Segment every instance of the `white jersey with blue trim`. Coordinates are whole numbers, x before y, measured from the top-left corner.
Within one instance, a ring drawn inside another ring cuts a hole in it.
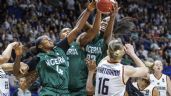
[[[160,96],[167,96],[167,80],[166,78],[167,76],[163,74],[162,75],[158,80],[154,75],[155,74],[150,74],[150,80],[151,84],[152,84],[159,90]]]
[[[124,68],[122,64],[118,63],[115,64],[111,63],[110,63],[106,60],[102,60],[98,65],[96,75],[96,81],[95,96],[124,96],[126,86],[123,81],[124,81],[123,75],[124,71]]]
[[[0,68],[0,96],[10,96],[9,91],[9,78],[8,80],[7,76],[1,67]]]

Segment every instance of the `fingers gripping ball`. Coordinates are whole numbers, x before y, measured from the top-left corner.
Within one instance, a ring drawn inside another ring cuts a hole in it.
[[[105,14],[109,14],[113,8],[114,0],[96,0],[96,7],[101,13]]]

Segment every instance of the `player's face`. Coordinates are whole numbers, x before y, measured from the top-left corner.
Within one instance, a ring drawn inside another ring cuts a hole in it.
[[[121,59],[124,54],[125,54],[124,49],[122,46],[120,49],[116,49],[114,54],[119,54],[116,56],[121,57],[118,59]]]
[[[145,77],[139,77],[137,82],[140,84],[144,85],[149,83],[150,82],[149,78]]]
[[[162,72],[163,68],[163,65],[161,61],[155,61],[154,63],[153,70],[156,72]]]
[[[101,23],[100,30],[100,31],[104,32],[105,31],[109,21],[110,17],[107,17],[103,19]]]
[[[20,87],[22,88],[26,88],[27,86],[26,79],[24,78],[20,78],[19,83]]]
[[[42,48],[45,49],[50,49],[54,47],[54,42],[47,36],[45,36],[41,42]]]
[[[64,28],[60,34],[60,38],[61,40],[65,38],[69,33],[71,30],[72,29],[66,28],[65,29]]]

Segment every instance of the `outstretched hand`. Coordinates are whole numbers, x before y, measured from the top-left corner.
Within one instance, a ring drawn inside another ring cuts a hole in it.
[[[126,53],[130,56],[135,55],[135,51],[134,50],[133,45],[129,44],[125,44],[124,49]]]
[[[95,9],[96,5],[96,1],[95,0],[91,0],[93,1],[89,3],[87,7],[87,9],[91,12]]]
[[[110,1],[113,2],[113,7],[110,12],[110,15],[113,16],[117,14],[120,8],[119,6],[118,8],[118,2],[115,0]]]

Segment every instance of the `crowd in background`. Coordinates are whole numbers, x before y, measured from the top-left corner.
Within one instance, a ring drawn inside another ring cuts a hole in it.
[[[59,33],[61,29],[66,27],[73,28],[78,17],[87,4],[89,0],[49,0],[34,0],[0,0],[0,37],[0,52],[2,52],[8,43],[14,41],[20,41],[29,48],[34,41],[37,37],[43,34],[47,35],[55,41],[59,41]],[[120,34],[119,37],[122,38],[122,41],[132,43],[136,49],[136,52],[141,59],[148,60],[152,61],[157,59],[162,60],[165,65],[171,66],[171,1],[169,0],[118,0],[119,5],[121,8],[117,17],[117,21],[121,20],[121,18],[128,16],[136,19],[134,22],[135,28],[126,34]],[[132,61],[129,58],[125,57],[125,64],[131,64]],[[94,16],[92,15],[89,20],[90,24]]]
[[[76,19],[84,8],[88,2],[87,0],[51,0],[51,3],[47,0],[0,0],[1,4],[0,12],[1,20],[0,37],[1,35],[0,42],[0,51],[2,51],[9,42],[19,40],[24,44],[29,46],[39,35],[45,34],[51,37],[55,41],[59,41],[59,33],[61,29],[67,27],[72,28],[75,23]],[[129,16],[137,19],[134,21],[135,27],[129,34],[122,34],[120,37],[125,41],[130,42],[135,45],[137,50],[137,54],[143,59],[148,59],[152,60],[157,59],[162,59],[166,65],[170,65],[171,49],[170,50],[171,44],[171,2],[168,0],[160,1],[162,0],[139,0],[138,2],[135,0],[118,0],[119,4],[121,8],[117,17],[118,22],[122,17]],[[89,19],[90,23],[91,23],[93,15]],[[128,64],[131,62],[127,62]]]

